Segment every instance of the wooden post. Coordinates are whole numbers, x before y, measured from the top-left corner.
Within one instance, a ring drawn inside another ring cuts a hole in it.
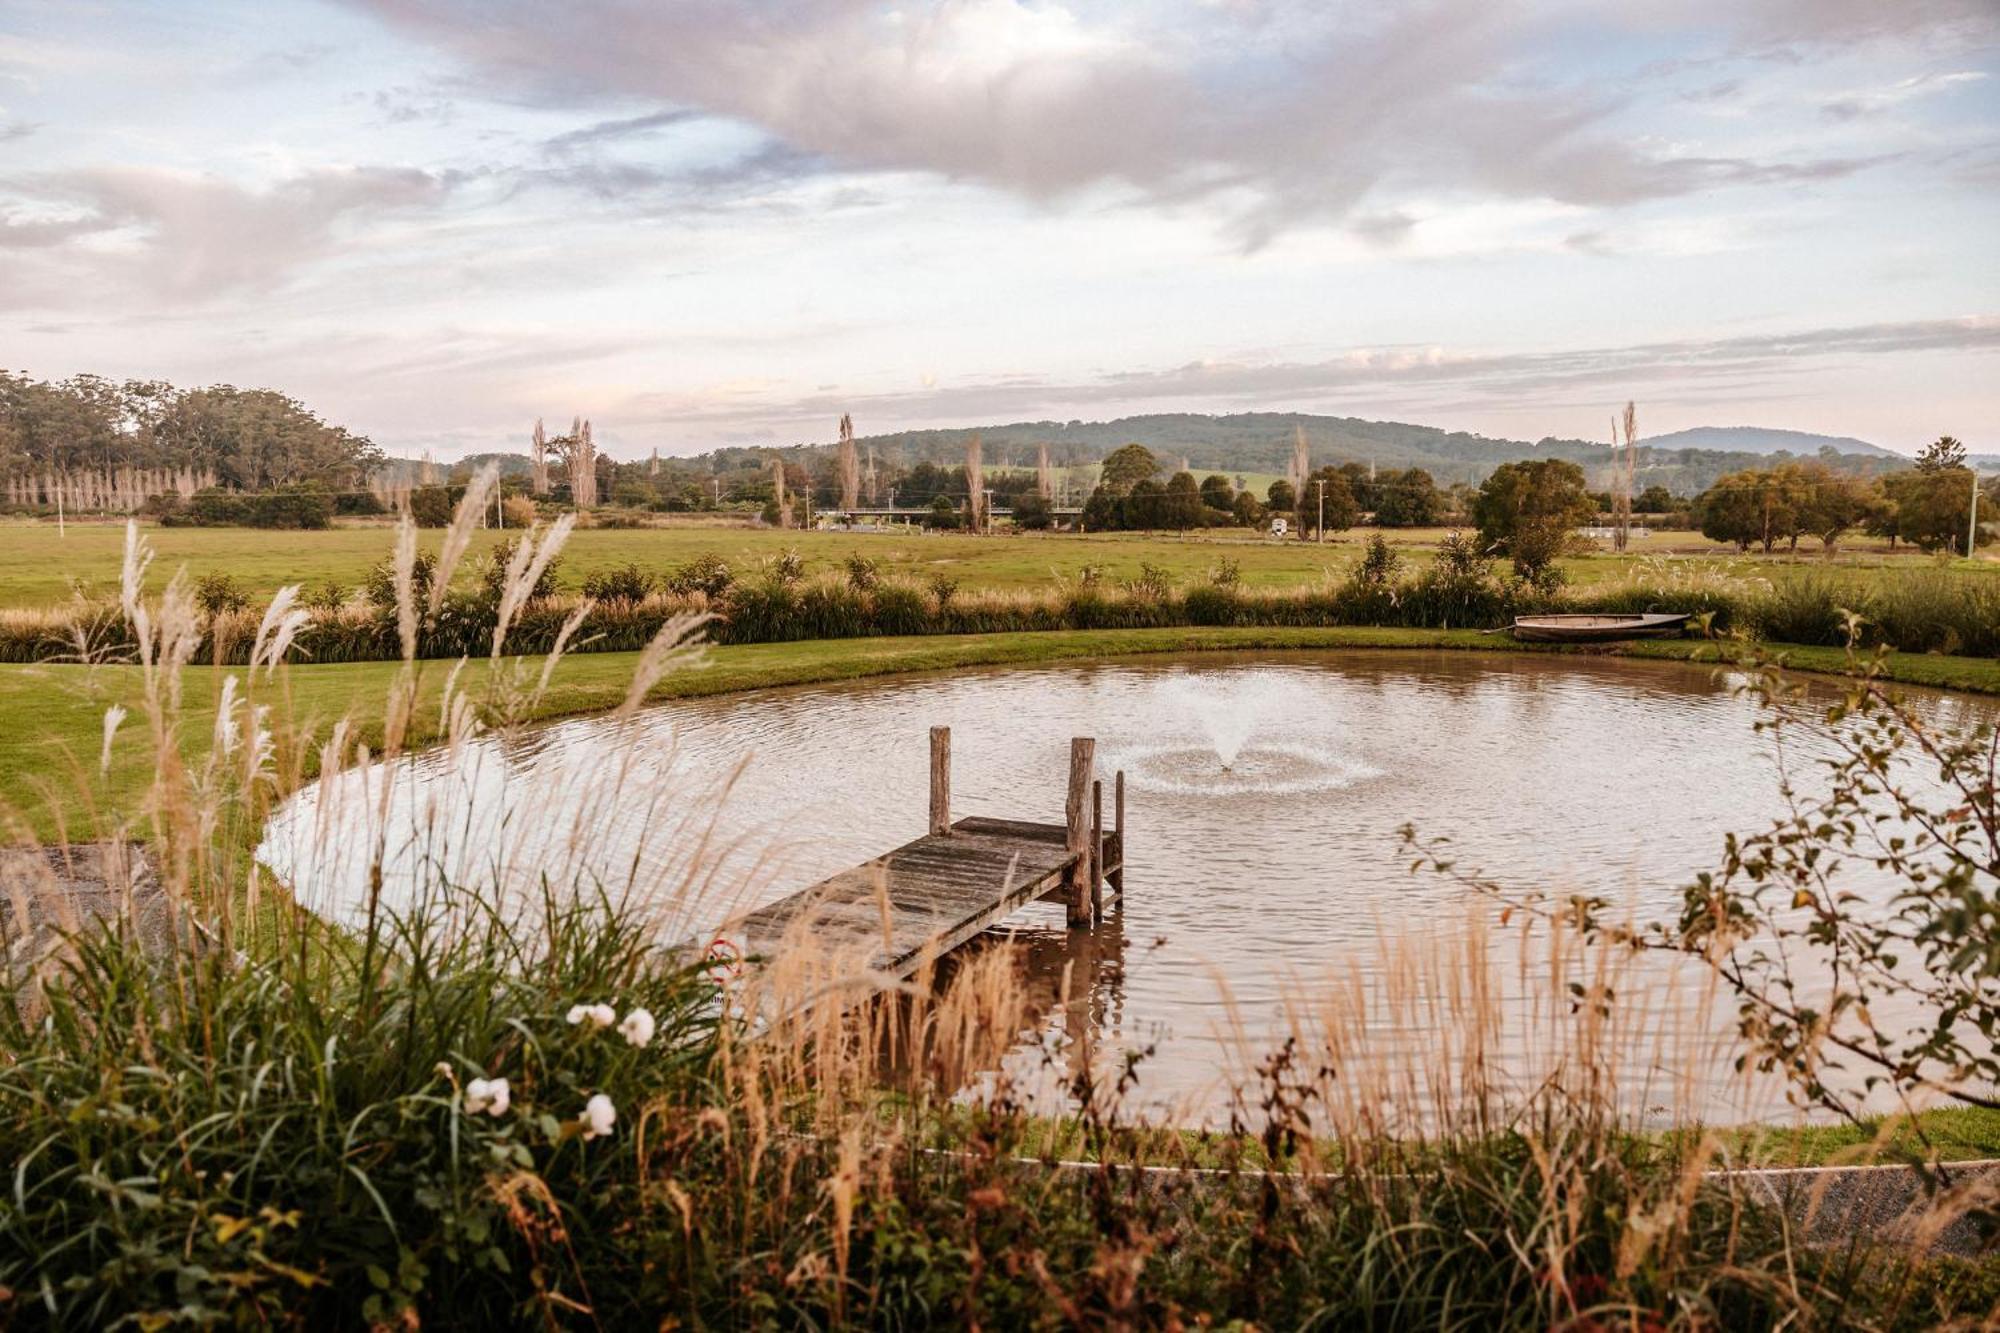
[[[1073,738],[1066,801],[1066,849],[1072,859],[1068,875],[1068,898],[1067,921],[1071,927],[1088,926],[1091,920],[1089,848],[1086,805],[1094,766],[1094,738]]]
[[[1094,779],[1092,785],[1092,826],[1090,886],[1091,908],[1093,922],[1101,920],[1103,907],[1102,895],[1105,861],[1105,853],[1102,782]]]
[[[949,836],[951,823],[950,810],[950,727],[935,726],[930,729],[929,809],[929,834],[936,836]]]
[[[1115,775],[1114,798],[1115,821],[1114,826],[1118,857],[1117,865],[1109,873],[1110,887],[1122,899],[1124,888],[1124,867],[1129,853],[1125,838],[1125,773],[1121,770]]]

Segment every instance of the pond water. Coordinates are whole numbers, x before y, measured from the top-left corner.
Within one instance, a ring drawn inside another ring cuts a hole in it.
[[[1468,923],[1493,920],[1492,904],[1443,877],[1411,873],[1398,828],[1451,837],[1459,858],[1515,885],[1589,892],[1628,903],[1640,918],[1671,917],[1687,880],[1717,863],[1724,831],[1752,831],[1780,811],[1772,741],[1754,729],[1755,706],[1711,668],[1604,658],[1354,652],[1265,656],[1208,655],[996,670],[783,690],[652,708],[627,722],[581,719],[311,787],[272,822],[261,856],[319,912],[353,922],[363,910],[374,847],[383,848],[386,900],[399,904],[425,874],[526,889],[543,873],[642,887],[690,934],[743,907],[778,898],[918,835],[925,824],[928,726],[953,727],[953,811],[1060,822],[1069,738],[1096,736],[1101,773],[1128,773],[1128,895],[1097,929],[1070,932],[1052,903],[1027,908],[995,935],[1045,1002],[1017,1048],[1025,1071],[1053,1036],[1086,1028],[1098,1051],[1151,1047],[1141,1072],[1148,1105],[1182,1118],[1215,1120],[1226,1103],[1223,1085],[1296,1026],[1307,997],[1342,990],[1417,1062],[1448,1019],[1434,999],[1388,1005],[1368,987],[1446,985],[1403,947],[1408,939],[1462,939]],[[1498,990],[1480,1004],[1539,1007],[1541,982],[1510,931],[1490,943]],[[1771,1088],[1746,1093],[1719,1076],[1695,1093],[1707,1114],[1764,1115],[1780,1104]],[[1990,717],[1989,702],[1932,695],[1922,705],[1947,723]],[[1635,1051],[1634,1064],[1698,1061]],[[1067,974],[1070,1004],[1054,1000]]]

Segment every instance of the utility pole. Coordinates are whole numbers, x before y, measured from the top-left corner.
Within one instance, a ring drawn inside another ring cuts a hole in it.
[[[1321,478],[1317,480],[1318,496],[1318,519],[1316,531],[1316,538],[1319,543],[1324,544],[1324,489],[1326,482],[1326,478]]]
[[[1978,471],[1975,466],[1971,470],[1971,493],[1968,522],[1966,556],[1971,559],[1976,550],[1978,504],[1980,495],[1980,481]]]

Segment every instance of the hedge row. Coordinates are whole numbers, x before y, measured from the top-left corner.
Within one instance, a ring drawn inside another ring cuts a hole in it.
[[[1578,590],[1542,590],[1528,584],[1433,567],[1413,577],[1348,580],[1280,591],[1208,584],[1189,588],[1073,585],[1039,591],[969,592],[884,578],[865,588],[838,577],[754,580],[718,592],[661,593],[595,604],[570,646],[574,652],[640,649],[669,617],[689,611],[712,613],[711,639],[730,644],[880,636],[1199,626],[1394,626],[1424,628],[1498,628],[1518,614],[1555,611],[1602,612],[1668,611],[1695,614],[1711,629],[1795,644],[1844,644],[1849,611],[1862,617],[1864,639],[1909,651],[2000,657],[2000,580],[1938,572],[1914,572],[1868,584],[1828,577],[1803,577],[1768,587],[1729,581],[1635,582]],[[52,610],[0,613],[0,661],[115,660],[130,642],[115,605],[82,603]],[[400,655],[394,612],[353,604],[319,612],[297,641],[298,658],[322,662],[389,660]],[[484,655],[492,651],[493,601],[484,593],[454,594],[421,631],[420,655],[435,658]],[[580,599],[563,593],[529,603],[507,638],[508,652],[547,653]],[[207,617],[200,661],[243,662],[259,618],[255,610],[223,610]]]

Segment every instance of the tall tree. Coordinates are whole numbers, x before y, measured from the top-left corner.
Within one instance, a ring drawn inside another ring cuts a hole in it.
[[[549,492],[549,445],[542,418],[537,417],[531,436],[530,468],[531,476],[530,484],[532,493],[537,496],[546,496]]]
[[[1588,495],[1581,467],[1561,458],[1503,463],[1483,483],[1474,504],[1474,516],[1483,544],[1509,554],[1517,573],[1536,580],[1551,577],[1555,560],[1573,543],[1575,529],[1596,511]]]
[[[1198,483],[1190,472],[1183,470],[1173,474],[1166,484],[1160,512],[1162,526],[1182,531],[1205,525],[1207,512]]]
[[[1330,532],[1344,531],[1359,521],[1361,510],[1346,474],[1335,467],[1323,467],[1307,478],[1297,497],[1296,524],[1299,537],[1318,534],[1322,512],[1326,530]]]
[[[1430,473],[1419,467],[1384,475],[1375,484],[1374,522],[1381,527],[1429,527],[1440,523],[1445,509],[1445,500]]]
[[[1161,470],[1158,459],[1150,450],[1137,443],[1129,443],[1111,452],[1103,461],[1100,472],[1100,482],[1114,497],[1128,495],[1138,483],[1153,480]]]
[[[860,491],[860,470],[851,417],[843,412],[838,424],[838,453],[841,505],[844,510],[852,510],[858,506]]]
[[[1916,458],[1916,467],[1920,472],[1931,473],[1952,469],[1961,469],[1966,466],[1967,454],[1965,446],[1953,436],[1945,435],[1924,448]]]

